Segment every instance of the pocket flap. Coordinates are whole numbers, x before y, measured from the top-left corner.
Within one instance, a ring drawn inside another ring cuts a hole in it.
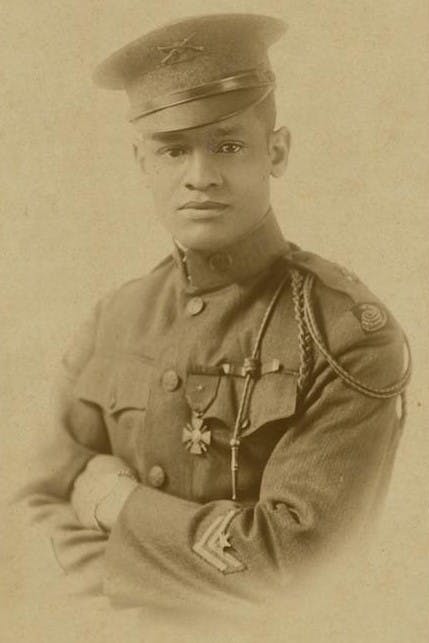
[[[152,372],[152,365],[140,359],[127,356],[126,358],[93,357],[87,365],[76,383],[75,392],[80,399],[91,402],[103,407],[107,413],[113,414],[126,408],[143,409],[147,407],[150,389],[150,383]]]
[[[204,413],[216,398],[220,380],[220,375],[212,375],[196,373],[192,373],[188,375],[185,393],[186,398],[191,408],[197,413]]]
[[[293,416],[296,410],[298,373],[290,371],[280,371],[280,372],[266,374],[257,381],[251,397],[249,412],[249,417],[250,423],[249,428],[242,432],[242,437],[251,433],[258,428],[266,423]]]

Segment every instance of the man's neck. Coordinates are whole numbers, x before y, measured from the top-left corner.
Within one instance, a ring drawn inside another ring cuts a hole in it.
[[[275,259],[284,254],[287,249],[288,245],[284,238],[271,208],[264,217],[254,228],[227,245],[215,250],[203,250],[185,247],[175,239],[174,256],[178,267],[184,279],[187,288],[201,291],[214,289],[245,280],[260,273],[269,267]]]

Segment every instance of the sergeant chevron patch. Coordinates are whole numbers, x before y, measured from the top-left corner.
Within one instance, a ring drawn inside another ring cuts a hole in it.
[[[206,530],[198,542],[193,545],[192,550],[196,553],[208,563],[224,574],[234,573],[246,569],[245,565],[229,552],[223,550],[230,548],[229,536],[226,530],[234,517],[241,510],[237,509],[233,509],[223,516],[219,516]]]

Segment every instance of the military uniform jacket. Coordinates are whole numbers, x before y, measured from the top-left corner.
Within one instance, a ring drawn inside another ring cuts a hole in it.
[[[99,303],[91,320],[80,331],[64,360],[66,375],[61,391],[58,417],[49,447],[42,457],[43,473],[33,488],[40,516],[53,518],[60,504],[66,509],[73,482],[91,457],[99,453],[115,453],[135,470],[140,483],[129,497],[110,536],[79,527],[69,508],[66,520],[57,521],[51,538],[62,567],[81,570],[95,559],[101,560],[104,593],[112,599],[138,605],[190,590],[199,593],[247,596],[271,577],[292,578],[317,555],[336,548],[346,534],[369,530],[388,482],[400,430],[397,382],[403,378],[403,334],[392,317],[359,280],[338,267],[284,241],[271,211],[258,227],[231,247],[211,255],[193,251],[175,252],[147,276],[128,283]],[[242,399],[249,363],[263,319],[275,295],[276,299],[266,324],[251,378],[250,394],[240,421],[236,500],[231,497],[231,439]],[[305,281],[311,279],[312,314],[306,313]]]

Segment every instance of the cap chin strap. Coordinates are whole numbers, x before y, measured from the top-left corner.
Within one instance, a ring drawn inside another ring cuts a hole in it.
[[[271,93],[275,90],[275,86],[271,86],[259,97],[255,100],[245,106],[245,107],[229,113],[210,121],[205,121],[197,125],[198,126],[193,125],[189,127],[181,128],[180,131],[185,131],[193,129],[197,129],[199,127],[204,127],[216,123],[218,123],[243,113],[262,102]],[[141,141],[144,138],[142,134],[137,134],[137,141]],[[130,120],[130,122],[134,123],[144,117],[137,117],[137,118]]]
[[[275,74],[270,70],[252,70],[198,86],[185,90],[179,90],[142,104],[137,113],[135,111],[136,107],[129,116],[129,120],[133,121],[159,111],[192,101],[211,97],[233,91],[248,89],[254,89],[267,86],[271,89],[275,87]]]

